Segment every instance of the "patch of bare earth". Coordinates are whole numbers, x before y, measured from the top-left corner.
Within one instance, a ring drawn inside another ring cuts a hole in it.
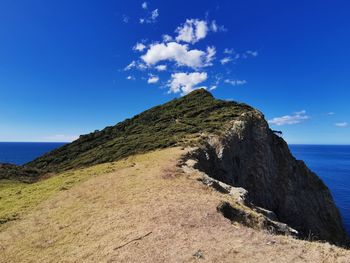
[[[327,244],[307,242],[283,236],[275,236],[268,233],[245,227],[237,223],[233,224],[215,210],[220,201],[232,201],[228,195],[222,194],[200,183],[197,174],[184,174],[176,165],[183,151],[178,148],[173,148],[128,158],[118,170],[92,178],[65,191],[60,192],[49,199],[18,221],[12,222],[0,233],[0,262],[212,262],[350,262],[350,252]]]

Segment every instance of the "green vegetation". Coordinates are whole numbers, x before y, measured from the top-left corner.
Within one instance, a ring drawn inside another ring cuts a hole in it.
[[[38,169],[44,172],[58,172],[74,168],[90,166],[96,164],[114,161],[138,153],[142,153],[179,144],[184,143],[190,138],[199,133],[219,133],[225,128],[225,124],[245,111],[249,111],[254,109],[246,105],[234,102],[229,102],[215,99],[210,93],[204,90],[196,90],[188,95],[178,99],[173,100],[163,105],[152,108],[132,118],[119,123],[115,126],[107,127],[101,131],[96,131],[87,135],[83,135],[77,140],[51,152],[27,164],[26,167]]]
[[[59,191],[67,190],[77,183],[98,175],[110,172],[127,165],[127,163],[122,161],[117,163],[117,162],[102,164],[87,168],[74,170],[75,171],[69,171],[50,177],[45,180],[41,180],[32,184],[25,183],[13,180],[0,180],[0,229],[1,231],[1,226],[7,222],[18,219],[22,214],[30,210],[42,202],[46,200],[51,196]]]

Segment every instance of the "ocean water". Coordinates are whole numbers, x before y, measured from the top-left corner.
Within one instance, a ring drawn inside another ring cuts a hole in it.
[[[48,152],[65,144],[66,143],[42,143],[20,142],[0,142],[0,163],[9,163],[14,164],[21,165],[33,160],[38,157]]]
[[[289,145],[291,151],[296,158],[300,160],[304,160],[308,167],[323,179],[323,180],[330,189],[337,206],[340,210],[347,231],[350,235],[350,146],[312,145]],[[0,163],[11,163],[20,165],[30,161],[48,152],[65,144],[66,143],[6,143],[0,142]]]
[[[341,213],[345,227],[350,236],[350,145],[289,145],[291,151],[296,158],[305,162],[309,168],[321,178],[329,188],[338,207]]]

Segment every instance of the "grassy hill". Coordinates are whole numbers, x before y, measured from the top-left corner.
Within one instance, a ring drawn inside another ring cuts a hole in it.
[[[254,109],[244,104],[224,101],[215,99],[209,92],[202,89],[194,91],[188,95],[153,108],[113,126],[82,136],[77,140],[53,151],[27,164],[26,167],[38,169],[47,172],[55,172],[102,163],[114,161],[134,154],[147,152],[155,149],[164,148],[186,142],[193,135],[201,133],[220,133],[225,127],[226,122],[233,119],[244,111],[249,111]]]

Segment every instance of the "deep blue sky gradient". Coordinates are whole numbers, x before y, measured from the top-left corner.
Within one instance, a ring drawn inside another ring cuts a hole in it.
[[[156,85],[149,85],[140,72],[134,73],[137,79],[133,81],[125,80],[129,73],[122,70],[138,55],[131,49],[139,40],[160,41],[162,34],[174,34],[174,30],[188,18],[216,20],[218,24],[224,25],[227,31],[208,35],[204,41],[197,44],[200,49],[213,44],[217,51],[217,60],[221,59],[224,48],[233,48],[238,52],[249,50],[258,50],[258,56],[229,65],[232,79],[243,79],[247,81],[247,85],[233,86],[223,83],[212,93],[220,99],[231,99],[247,103],[263,111],[267,119],[292,114],[303,109],[310,118],[297,124],[271,127],[284,131],[284,137],[290,143],[350,144],[350,127],[336,127],[335,123],[350,122],[350,2],[345,0],[332,1],[308,0],[281,1],[237,0],[215,1],[148,1],[149,8],[160,10],[156,24],[141,24],[137,21],[143,14],[142,1],[105,1],[77,0],[73,1],[19,0],[1,0],[0,5],[0,141],[60,141],[117,123],[150,107],[170,100],[180,94],[168,94],[166,89]],[[212,68],[206,72],[226,70],[218,63]],[[123,16],[129,17],[128,23],[123,23]]]

